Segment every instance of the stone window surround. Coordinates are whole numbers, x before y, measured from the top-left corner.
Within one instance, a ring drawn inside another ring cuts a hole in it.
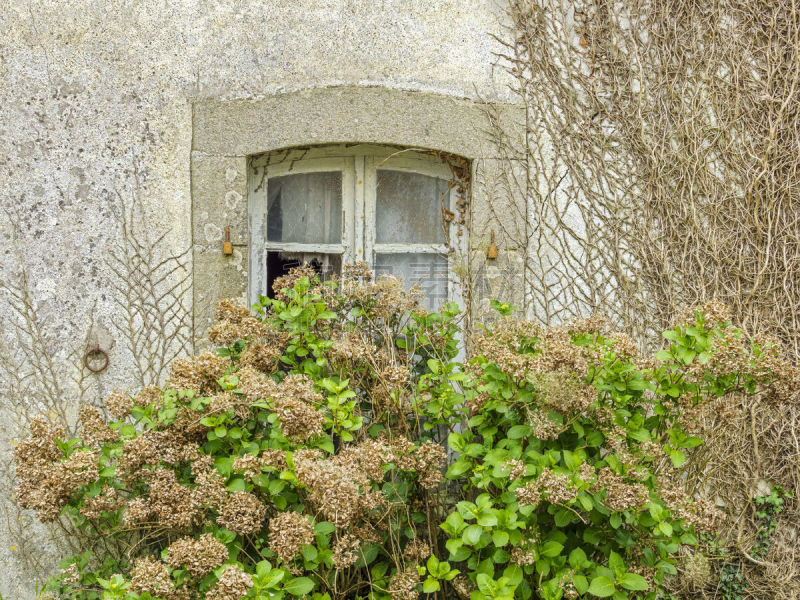
[[[478,101],[439,94],[379,87],[344,86],[328,88],[314,88],[248,100],[205,100],[194,103],[192,108],[193,132],[191,155],[192,238],[193,254],[193,325],[195,341],[200,342],[213,319],[214,306],[220,297],[246,297],[248,285],[248,157],[280,149],[327,144],[356,143],[383,144],[442,151],[468,158],[473,166],[469,220],[477,224],[470,229],[470,254],[479,258],[491,223],[486,207],[485,179],[490,176],[495,159],[490,138],[486,131],[485,105]],[[228,226],[235,252],[230,257],[222,254],[223,230]],[[512,119],[518,114],[518,108],[508,107]]]

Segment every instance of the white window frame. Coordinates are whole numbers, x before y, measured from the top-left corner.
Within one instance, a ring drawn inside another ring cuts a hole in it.
[[[248,175],[249,262],[248,295],[251,304],[257,302],[259,294],[265,295],[267,291],[267,252],[274,251],[301,253],[317,253],[340,254],[342,264],[350,264],[364,260],[374,272],[376,254],[435,254],[447,258],[448,301],[454,301],[463,307],[461,283],[452,271],[452,254],[464,253],[466,246],[466,231],[462,230],[463,235],[458,235],[458,217],[451,218],[449,222],[442,219],[446,242],[437,244],[398,243],[388,244],[376,242],[376,227],[377,173],[379,169],[421,174],[451,181],[453,177],[452,171],[446,163],[431,154],[393,147],[359,144],[348,146],[341,145],[279,151],[251,158],[249,162]],[[342,244],[270,242],[267,237],[268,180],[284,174],[338,171],[342,173]],[[457,213],[457,184],[449,188],[449,210]]]

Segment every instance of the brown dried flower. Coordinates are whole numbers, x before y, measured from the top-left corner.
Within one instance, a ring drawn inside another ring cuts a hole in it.
[[[162,395],[162,391],[160,387],[156,385],[149,385],[140,389],[134,398],[134,404],[140,408],[144,408],[150,405],[154,405],[158,408],[161,404]]]
[[[303,546],[314,543],[314,529],[306,517],[300,513],[286,510],[269,520],[269,531],[268,540],[270,549],[284,562],[288,563],[299,553]]]
[[[213,392],[219,388],[217,381],[225,372],[230,363],[228,358],[216,356],[210,352],[205,352],[195,357],[183,359],[175,359],[170,366],[170,386],[176,389],[192,390],[197,394]]]
[[[509,479],[514,480],[520,479],[526,476],[527,467],[523,461],[516,459],[512,459],[507,462],[505,466],[510,468]]]
[[[81,423],[81,437],[85,444],[91,446],[98,446],[116,439],[117,433],[109,427],[98,410],[94,407],[87,405],[83,405],[80,409],[79,416]]]
[[[431,548],[425,541],[419,538],[409,541],[403,552],[404,559],[413,563],[423,563],[431,554]]]
[[[184,568],[197,578],[202,578],[228,559],[228,551],[226,546],[214,538],[212,534],[208,533],[202,535],[197,539],[190,537],[181,538],[169,546],[166,562],[172,569]]]
[[[223,505],[217,518],[218,523],[229,530],[242,535],[246,535],[254,533],[261,529],[264,520],[266,516],[266,506],[254,495],[248,492],[241,491],[231,493]]]
[[[361,541],[353,534],[347,533],[340,537],[335,543],[333,547],[333,553],[332,557],[333,564],[336,569],[345,569],[355,564],[359,557],[359,552]]]
[[[117,420],[121,420],[127,417],[130,413],[133,402],[129,395],[117,389],[116,389],[106,398],[105,403],[106,407],[110,414]]]
[[[206,593],[205,600],[239,600],[246,595],[253,584],[252,576],[244,571],[237,565],[228,565],[224,569],[215,585]]]
[[[420,577],[416,567],[412,566],[402,571],[399,571],[390,578],[388,590],[391,596],[392,600],[416,600],[419,596],[418,586]]]
[[[326,417],[323,412],[300,400],[292,399],[279,399],[274,402],[274,409],[280,421],[281,433],[289,439],[296,442],[300,442],[324,433],[323,426]]]
[[[166,565],[160,561],[152,557],[144,557],[136,559],[130,573],[131,577],[130,589],[135,592],[141,594],[148,593],[155,597],[162,597],[170,595],[173,590],[173,586],[169,571]]]
[[[102,489],[100,494],[92,497],[86,497],[79,512],[83,516],[89,519],[97,519],[104,513],[112,513],[116,511],[124,505],[124,501],[119,496],[116,489],[107,485]]]
[[[276,370],[278,362],[282,354],[282,348],[278,345],[255,342],[247,345],[240,355],[239,362],[240,366],[245,367],[252,367],[260,371],[269,373]]]

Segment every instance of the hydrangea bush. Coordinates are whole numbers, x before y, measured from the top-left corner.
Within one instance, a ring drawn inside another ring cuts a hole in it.
[[[697,408],[733,392],[784,391],[787,367],[769,346],[755,344],[729,325],[713,304],[665,334],[671,345],[651,360],[642,359],[626,336],[609,333],[599,318],[550,329],[504,317],[471,336],[467,363],[458,362],[462,334],[455,304],[433,314],[422,310],[418,291],[407,292],[396,278],[374,280],[363,265],[346,268],[342,279],[321,283],[311,268],[299,268],[275,283],[275,299],[262,298],[253,311],[232,301],[221,301],[208,338],[217,350],[173,362],[167,386],[111,395],[104,410],[82,407],[80,435],[69,440],[61,428],[40,418],[31,424],[31,437],[16,447],[19,504],[37,511],[41,520],[68,523],[79,533],[86,551],[66,559],[42,590],[42,598],[156,600],[312,599],[415,600],[421,596],[482,600],[663,597],[663,579],[674,573],[680,546],[696,544],[698,532],[714,532],[721,515],[709,500],[681,488],[680,470],[691,448],[703,442],[684,427]],[[511,307],[494,303],[506,315]]]

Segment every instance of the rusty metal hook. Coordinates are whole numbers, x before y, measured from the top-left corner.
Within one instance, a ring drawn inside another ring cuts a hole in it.
[[[109,363],[109,357],[108,353],[100,348],[99,345],[95,345],[87,350],[83,358],[83,365],[89,370],[94,373],[99,373],[105,370]],[[90,358],[94,356],[101,356],[103,361],[102,366],[98,367],[90,365]]]

